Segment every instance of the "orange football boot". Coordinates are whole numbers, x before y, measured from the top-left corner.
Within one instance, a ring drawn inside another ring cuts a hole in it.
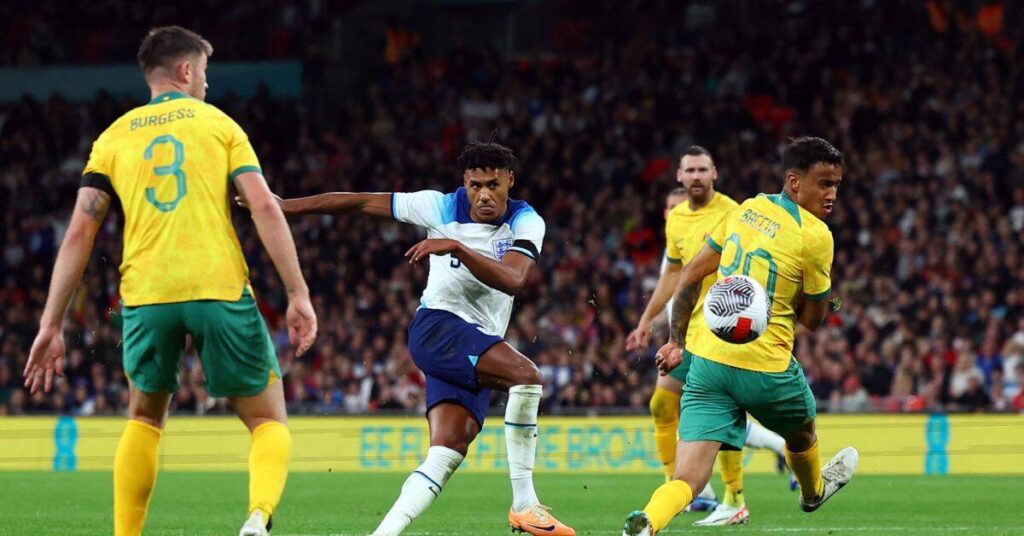
[[[522,512],[515,512],[510,509],[508,519],[513,531],[523,532],[536,536],[575,536],[575,530],[561,523],[551,515],[550,508],[538,504]]]

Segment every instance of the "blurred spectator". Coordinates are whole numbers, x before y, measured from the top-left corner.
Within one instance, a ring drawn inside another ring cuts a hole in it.
[[[985,391],[982,378],[973,374],[967,381],[967,386],[964,391],[956,400],[962,409],[973,412],[978,412],[990,409],[992,401],[988,394]]]

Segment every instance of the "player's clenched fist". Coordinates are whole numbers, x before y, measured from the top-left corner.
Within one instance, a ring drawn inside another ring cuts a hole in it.
[[[660,375],[666,375],[675,368],[680,365],[682,358],[682,349],[674,341],[670,341],[659,349],[655,357],[656,362]]]

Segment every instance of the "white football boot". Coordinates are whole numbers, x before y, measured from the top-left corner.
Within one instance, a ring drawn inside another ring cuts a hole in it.
[[[240,530],[239,536],[269,536],[269,532],[271,524],[269,520],[264,520],[260,511],[254,511],[246,521]]]
[[[822,469],[821,476],[823,483],[823,493],[811,502],[806,502],[801,493],[799,500],[800,508],[805,512],[812,512],[816,510],[826,501],[846,485],[851,480],[859,461],[859,453],[854,447],[846,447],[838,452]]]
[[[749,521],[749,511],[746,505],[739,507],[733,507],[723,504],[719,504],[708,516],[703,519],[693,523],[694,526],[723,526],[745,524]]]

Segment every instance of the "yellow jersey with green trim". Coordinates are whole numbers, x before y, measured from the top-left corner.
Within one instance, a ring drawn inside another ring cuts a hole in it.
[[[127,112],[106,129],[95,142],[83,174],[82,185],[99,188],[117,196],[125,213],[120,292],[123,304],[131,306],[199,300],[238,301],[248,284],[249,271],[231,221],[229,184],[237,174],[249,171],[260,172],[259,162],[247,136],[238,124],[217,108],[181,93],[173,92],[158,96],[149,103]]]
[[[666,240],[666,260],[672,264],[689,263],[703,247],[707,238],[724,218],[737,207],[738,203],[728,196],[720,192],[714,192],[712,199],[704,206],[694,210],[690,208],[688,200],[681,202],[672,209],[667,217],[665,230]],[[701,312],[704,297],[717,278],[713,274],[704,279],[695,309],[698,314],[694,314],[687,329],[687,341],[705,324]]]
[[[771,304],[768,328],[758,339],[746,344],[732,344],[719,339],[705,326],[687,340],[686,349],[694,355],[734,367],[761,372],[782,372],[789,366],[794,344],[795,309],[799,299],[818,300],[827,298],[831,289],[830,275],[833,258],[833,237],[825,223],[799,206],[785,193],[775,194],[761,194],[743,203],[726,217],[707,239],[707,244],[722,255],[715,277],[719,279],[736,274],[748,275],[763,285]]]

